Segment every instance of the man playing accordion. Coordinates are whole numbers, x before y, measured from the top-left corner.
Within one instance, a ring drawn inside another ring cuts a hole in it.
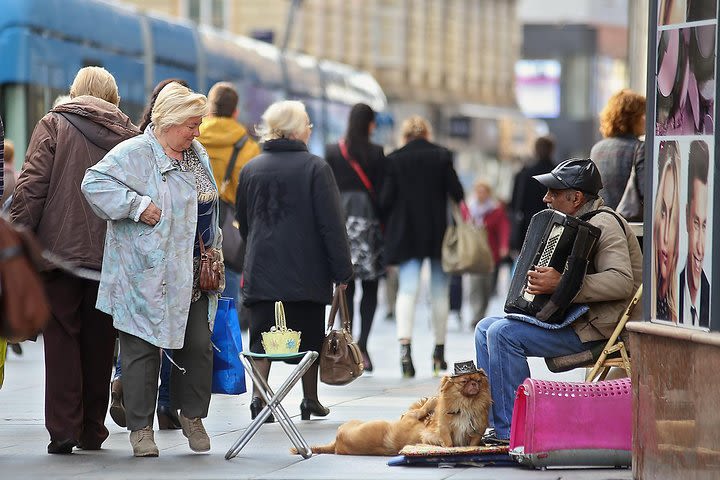
[[[609,338],[626,306],[642,281],[642,254],[638,241],[625,221],[604,204],[598,193],[602,187],[601,176],[595,164],[589,159],[570,159],[561,163],[549,173],[532,177],[548,189],[543,201],[551,208],[569,216],[589,218],[588,222],[600,229],[600,235],[590,253],[587,269],[579,292],[572,301],[577,305],[587,305],[588,310],[567,326],[551,329],[542,327],[542,322],[530,323],[505,317],[488,317],[479,322],[475,330],[475,344],[478,368],[483,368],[489,377],[493,404],[489,420],[494,429],[483,439],[488,443],[509,444],[511,419],[515,394],[519,385],[530,375],[527,357],[553,357],[577,353],[588,349],[587,343]],[[554,293],[562,274],[551,267],[536,266],[528,271],[526,293],[533,295],[548,295]]]

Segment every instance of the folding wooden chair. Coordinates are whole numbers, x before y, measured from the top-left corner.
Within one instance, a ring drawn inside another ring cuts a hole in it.
[[[602,381],[606,378],[611,368],[616,367],[624,369],[627,375],[631,375],[631,366],[628,351],[621,337],[625,327],[641,297],[643,288],[641,283],[627,307],[622,314],[618,323],[610,338],[606,341],[593,342],[588,350],[574,354],[544,359],[550,371],[556,373],[564,372],[577,368],[587,368],[586,382]]]

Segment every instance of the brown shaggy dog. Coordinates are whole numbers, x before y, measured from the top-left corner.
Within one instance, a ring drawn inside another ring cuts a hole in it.
[[[446,447],[471,446],[478,446],[482,444],[482,437],[488,425],[488,416],[491,403],[488,380],[485,373],[482,369],[477,372],[458,376],[444,376],[441,381],[440,391],[425,430],[421,433],[422,443]]]
[[[339,427],[334,441],[327,445],[310,447],[314,454],[329,453],[348,455],[397,455],[404,446],[422,443],[445,446],[475,446],[481,444],[481,438],[486,428],[490,403],[489,385],[485,373],[481,370],[476,373],[442,377],[439,396],[421,399],[411,405],[407,412],[397,421],[374,420],[365,422],[357,420],[348,421]],[[297,453],[296,449],[291,449],[292,453]]]

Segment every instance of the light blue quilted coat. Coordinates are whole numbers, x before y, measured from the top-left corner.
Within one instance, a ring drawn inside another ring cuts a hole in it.
[[[118,144],[97,164],[86,171],[81,188],[94,212],[108,223],[100,283],[96,308],[112,316],[115,328],[138,337],[156,346],[172,349],[182,348],[192,292],[193,268],[193,255],[197,218],[197,194],[195,178],[193,172],[183,172],[174,167],[170,158],[165,153],[149,126],[143,134]],[[162,210],[161,220],[152,227],[138,220],[151,201]],[[208,155],[199,142],[194,141],[192,146],[214,183]],[[218,223],[218,208],[216,207],[212,223],[215,230],[213,247],[220,249],[222,236]],[[217,307],[217,296],[210,295],[208,320],[211,331]]]

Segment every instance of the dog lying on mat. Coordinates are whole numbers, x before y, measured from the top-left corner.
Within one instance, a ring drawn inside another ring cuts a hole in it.
[[[470,362],[455,363],[455,374],[442,377],[438,396],[418,400],[396,421],[377,420],[364,422],[357,420],[348,421],[339,427],[334,441],[327,445],[310,447],[314,454],[329,453],[347,455],[397,455],[404,446],[418,444],[428,444],[446,447],[461,446],[477,446],[482,444],[482,436],[487,426],[489,409],[491,404],[488,379],[483,369],[477,370],[474,364]],[[297,453],[296,449],[291,449],[292,453]]]

